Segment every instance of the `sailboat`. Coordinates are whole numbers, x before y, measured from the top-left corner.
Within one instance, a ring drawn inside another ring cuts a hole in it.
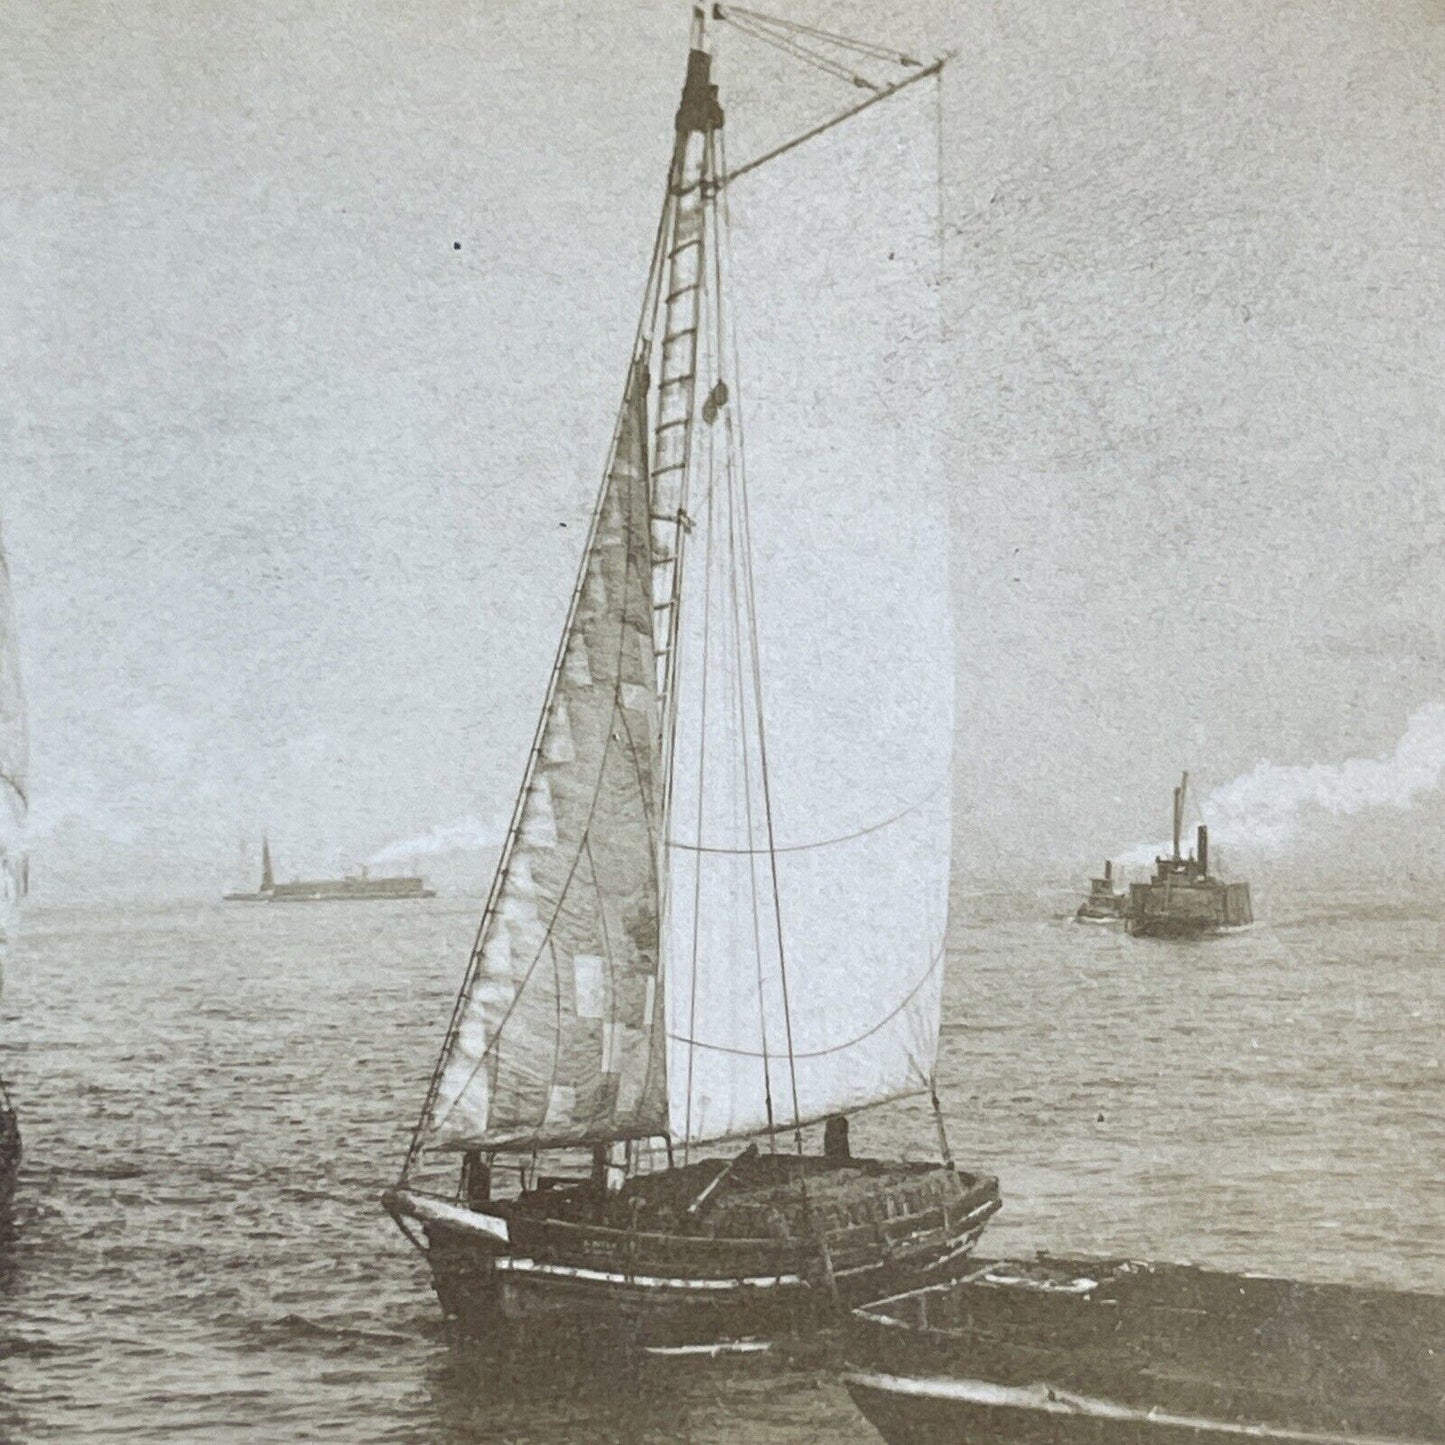
[[[474,1330],[564,1317],[590,1329],[619,1326],[658,1347],[762,1335],[838,1314],[856,1302],[958,1273],[1000,1200],[995,1178],[955,1167],[936,1090],[951,847],[952,654],[947,493],[938,471],[931,362],[937,258],[935,65],[721,4],[695,13],[661,216],[608,460],[502,856],[401,1175],[382,1203],[427,1261],[442,1307]],[[833,46],[903,70],[890,84],[849,76],[867,95],[825,122],[729,169],[709,17],[791,53]],[[931,1104],[937,1155],[913,1160],[854,1157],[848,1123],[859,1111],[916,1097]],[[901,193],[889,204],[858,204],[871,187]],[[905,112],[923,123],[912,141],[895,126]]]
[[[24,834],[27,810],[28,737],[24,696],[21,680],[8,563],[0,543],[0,945],[10,937],[17,922],[20,903],[28,891],[29,873]],[[14,1192],[21,1155],[21,1138],[17,1114],[4,1080],[0,1076],[0,1211],[8,1207]]]

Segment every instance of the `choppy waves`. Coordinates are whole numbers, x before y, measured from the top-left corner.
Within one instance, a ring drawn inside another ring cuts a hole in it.
[[[870,1441],[871,1433],[827,1376],[757,1362],[658,1367],[581,1386],[562,1362],[500,1359],[450,1341],[417,1259],[376,1204],[399,1161],[475,922],[473,909],[438,903],[281,910],[191,907],[167,913],[35,912],[8,962],[0,1061],[22,1113],[26,1150],[14,1238],[0,1250],[0,1439],[20,1442],[125,1440],[406,1442],[519,1441]],[[1136,940],[1009,912],[1004,920],[956,927],[940,1069],[955,1156],[1000,1174],[1007,1204],[986,1237],[991,1250],[1051,1248],[1187,1259],[1279,1273],[1445,1290],[1445,1253],[1433,1191],[1445,1145],[1443,923],[1374,901],[1307,900],[1251,933],[1196,946]],[[854,1143],[929,1154],[934,1138],[927,1110],[906,1105],[858,1119]]]

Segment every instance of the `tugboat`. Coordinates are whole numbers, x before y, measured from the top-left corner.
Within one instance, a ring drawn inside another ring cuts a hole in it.
[[[1090,895],[1078,909],[1075,915],[1076,922],[1091,924],[1112,924],[1122,922],[1126,914],[1128,895],[1114,887],[1112,862],[1106,860],[1103,876],[1092,878]]]
[[[1186,771],[1174,792],[1172,857],[1156,858],[1154,879],[1131,885],[1126,913],[1126,929],[1133,936],[1188,938],[1204,936],[1248,926],[1254,921],[1248,882],[1226,883],[1210,875],[1208,828],[1202,824],[1197,829],[1197,851],[1186,858],[1181,853],[1181,835],[1188,778]]]

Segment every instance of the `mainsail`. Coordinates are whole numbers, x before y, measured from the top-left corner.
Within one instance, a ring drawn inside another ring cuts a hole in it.
[[[681,615],[664,944],[669,1003],[672,1138],[697,1142],[785,1128],[930,1087],[938,1036],[949,873],[953,664],[949,601],[949,507],[935,453],[937,299],[936,146],[931,87],[920,86],[837,127],[726,187],[725,295],[738,342],[736,375],[723,337],[730,401],[699,437]]]
[[[543,1148],[655,1137],[690,1143],[780,1130],[931,1087],[939,1024],[950,848],[952,696],[948,507],[934,453],[932,346],[936,333],[936,118],[923,86],[908,121],[872,102],[730,178],[699,11],[637,348],[599,501],[509,836],[407,1165],[426,1150]],[[646,367],[658,331],[656,378]]]

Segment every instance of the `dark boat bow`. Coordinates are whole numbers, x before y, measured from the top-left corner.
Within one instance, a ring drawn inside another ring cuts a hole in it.
[[[1141,1261],[1040,1259],[986,1264],[964,1281],[881,1300],[853,1312],[846,1385],[861,1410],[893,1445],[1000,1440],[1068,1445],[1166,1445],[1186,1441],[1219,1445],[1249,1439],[1305,1445],[1417,1445],[1445,1440],[1445,1298],[1366,1287],[1317,1284]]]

